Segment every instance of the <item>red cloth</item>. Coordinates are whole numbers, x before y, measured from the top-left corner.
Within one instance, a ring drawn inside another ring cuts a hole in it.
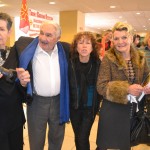
[[[30,27],[28,15],[28,9],[26,0],[22,0],[22,5],[20,15],[20,27],[19,25],[20,30],[24,32],[26,35]]]

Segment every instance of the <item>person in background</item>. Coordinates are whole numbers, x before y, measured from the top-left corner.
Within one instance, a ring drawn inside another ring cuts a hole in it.
[[[135,47],[135,48],[139,49],[140,47],[140,37],[141,39],[140,35],[136,34],[133,36],[133,44]]]
[[[20,52],[23,51],[20,55],[20,66],[26,69],[28,69],[31,75],[31,88],[29,85],[28,88],[33,94],[33,100],[31,104],[27,106],[27,114],[28,132],[29,138],[30,150],[43,150],[44,148],[47,123],[49,128],[48,133],[48,140],[49,150],[61,150],[62,145],[64,137],[65,127],[65,123],[69,121],[69,94],[68,71],[68,63],[67,59],[70,46],[68,43],[63,42],[59,42],[61,35],[61,28],[56,22],[52,21],[46,21],[41,24],[39,36],[34,39],[27,37],[21,37],[16,43],[16,47]]]
[[[113,47],[108,51],[106,53],[101,64],[100,70],[98,75],[97,88],[98,93],[103,96],[103,102],[101,107],[99,123],[98,125],[97,140],[96,142],[99,150],[114,149],[126,150],[130,150],[130,131],[132,123],[132,117],[136,111],[137,103],[133,103],[132,101],[131,95],[135,96],[139,96],[143,91],[147,94],[150,94],[150,88],[146,86],[142,88],[141,84],[146,77],[150,73],[144,55],[141,51],[138,51],[131,46],[133,41],[133,29],[131,25],[121,22],[117,22],[112,29],[113,33]],[[139,109],[144,109],[144,99],[139,104]]]
[[[143,40],[140,45],[140,48],[138,49],[143,50],[145,49],[145,44]]]
[[[150,32],[147,32],[146,36],[145,37],[143,43],[144,41],[145,48],[144,46],[145,57],[146,57],[149,68],[150,68]]]
[[[7,41],[10,36],[11,32],[12,22],[11,18],[8,14],[1,12],[0,11],[0,121],[0,149],[3,150],[23,150],[23,126],[25,122],[24,112],[23,111],[22,102],[25,98],[25,93],[26,89],[25,88],[27,84],[30,80],[30,76],[29,73],[22,68],[18,68],[18,53],[15,49],[15,47],[7,47],[6,44]],[[9,69],[8,72],[3,72],[4,68]],[[19,80],[15,81],[17,76]],[[10,76],[8,75],[10,72]]]
[[[107,30],[103,33],[102,38],[100,44],[100,60],[101,58],[101,61],[104,56],[106,51],[109,50],[109,49],[112,45],[112,41],[111,43],[112,39],[112,30],[109,29]]]
[[[144,39],[145,49],[146,50],[150,50],[150,32],[147,32],[147,33]]]
[[[86,32],[80,32],[76,34],[74,38],[71,46],[69,68],[69,78],[70,100],[70,118],[74,133],[75,137],[75,140],[76,150],[90,150],[90,146],[89,139],[90,133],[96,114],[98,111],[100,101],[100,97],[97,92],[96,88],[96,84],[98,73],[98,72],[100,65],[100,61],[98,53],[98,46],[96,40],[91,32],[84,31]]]

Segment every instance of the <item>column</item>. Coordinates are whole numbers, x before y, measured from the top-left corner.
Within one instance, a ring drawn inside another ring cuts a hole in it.
[[[85,27],[85,14],[79,11],[75,11],[77,10],[73,11],[61,11],[59,17],[60,20],[59,20],[61,28],[62,28],[62,32],[61,41],[63,41],[71,43],[73,39],[74,36],[77,32],[84,31]]]

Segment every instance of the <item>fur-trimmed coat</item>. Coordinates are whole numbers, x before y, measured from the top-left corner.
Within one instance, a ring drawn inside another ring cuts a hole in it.
[[[97,90],[99,94],[103,95],[104,100],[101,108],[99,124],[98,128],[97,143],[101,150],[110,148],[112,149],[129,150],[130,148],[130,104],[127,99],[128,89],[129,85],[131,84],[128,78],[128,74],[126,70],[127,69],[127,65],[120,52],[114,49],[110,49],[106,54],[102,61],[99,73],[97,84]],[[131,47],[131,60],[134,68],[135,74],[135,79],[134,83],[139,84],[141,84],[144,78],[148,75],[149,71],[144,55],[141,51],[135,50]]]

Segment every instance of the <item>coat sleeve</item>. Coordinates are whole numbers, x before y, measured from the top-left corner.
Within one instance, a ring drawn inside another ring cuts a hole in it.
[[[128,93],[127,90],[129,86],[129,85],[128,81],[115,81],[114,78],[112,82],[112,73],[111,62],[107,59],[109,58],[105,57],[104,58],[102,61],[99,72],[97,83],[97,90],[99,94],[100,94],[106,99],[112,102],[123,104],[127,104],[128,103],[127,96]]]

